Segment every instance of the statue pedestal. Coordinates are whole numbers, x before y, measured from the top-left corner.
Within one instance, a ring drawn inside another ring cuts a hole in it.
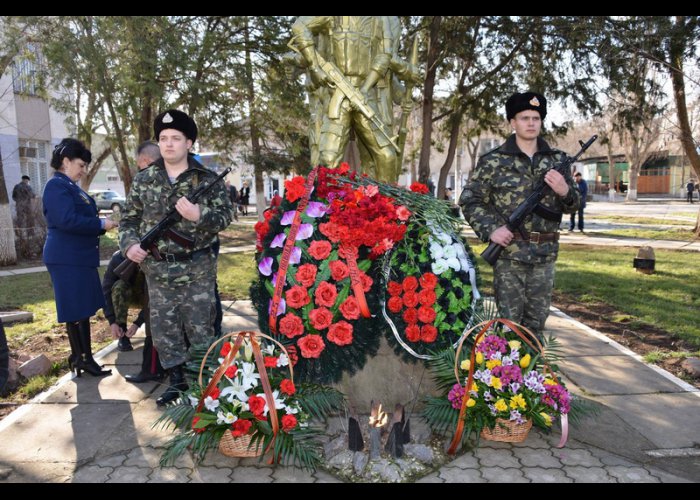
[[[359,414],[370,414],[372,400],[380,402],[386,411],[393,412],[395,404],[400,403],[406,407],[407,416],[423,409],[423,397],[439,395],[430,372],[422,360],[415,363],[404,362],[387,343],[386,339],[382,338],[379,349],[376,356],[369,359],[363,368],[351,376],[346,373],[340,381],[334,387],[345,394],[349,404]]]

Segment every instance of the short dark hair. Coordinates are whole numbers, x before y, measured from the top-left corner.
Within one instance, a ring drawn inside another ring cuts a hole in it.
[[[87,164],[91,163],[92,156],[90,152],[81,141],[71,138],[64,138],[60,143],[55,146],[53,152],[51,160],[51,167],[58,169],[61,167],[63,158],[67,158],[71,160],[78,158],[82,159]]]
[[[161,158],[160,150],[158,144],[152,141],[146,141],[137,146],[137,156],[144,155],[149,157],[153,162]]]
[[[31,180],[29,176],[27,175],[22,175],[21,178],[23,180]]]
[[[583,175],[579,172],[576,172],[575,175],[575,177],[579,177]]]

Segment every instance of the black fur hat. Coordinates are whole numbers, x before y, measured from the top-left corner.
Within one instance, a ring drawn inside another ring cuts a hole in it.
[[[538,111],[542,120],[545,119],[547,112],[547,105],[546,98],[541,94],[533,92],[526,92],[524,93],[514,93],[506,102],[506,115],[508,120],[513,119],[517,113],[526,110],[533,110]]]
[[[154,121],[154,128],[155,140],[158,141],[161,131],[167,129],[174,129],[180,131],[189,139],[194,143],[197,137],[198,129],[194,121],[185,113],[178,110],[170,109],[159,114]]]

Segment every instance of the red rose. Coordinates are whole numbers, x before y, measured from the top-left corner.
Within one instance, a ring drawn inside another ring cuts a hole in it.
[[[280,389],[282,393],[289,395],[293,395],[296,391],[294,383],[289,379],[284,379],[280,384]]]
[[[388,292],[391,296],[396,296],[400,295],[403,291],[402,285],[399,283],[395,281],[390,281],[388,284],[387,288]]]
[[[436,295],[433,289],[423,289],[418,294],[418,299],[421,304],[425,306],[431,306],[435,303],[436,299]]]
[[[418,319],[423,323],[430,324],[434,321],[436,317],[436,313],[432,307],[425,306],[421,306],[418,310]]]
[[[285,297],[287,306],[295,309],[299,309],[310,302],[310,297],[307,289],[298,285],[293,287],[285,292]]]
[[[408,276],[403,280],[402,285],[402,287],[405,292],[414,291],[417,289],[418,285],[418,280],[413,276]]]
[[[340,305],[339,309],[343,316],[347,319],[351,320],[358,319],[360,316],[359,304],[354,296],[350,296]]]
[[[265,405],[265,399],[259,396],[251,395],[249,398],[247,403],[249,407],[250,412],[256,415],[262,415],[264,411]]]
[[[329,326],[329,330],[327,336],[328,340],[340,346],[352,344],[353,338],[353,326],[345,321],[340,321]]]
[[[404,322],[409,325],[417,323],[418,319],[418,313],[416,309],[414,308],[409,308],[404,311],[403,316]]]
[[[264,366],[267,368],[276,368],[277,364],[278,358],[273,356],[265,356],[264,359]]]
[[[303,337],[299,340],[297,342],[301,350],[301,355],[306,358],[318,358],[325,347],[325,343],[320,335],[315,335],[307,335]]]
[[[296,417],[292,414],[286,414],[281,419],[282,429],[284,432],[288,432],[296,427],[298,423]]]
[[[359,275],[361,284],[364,292],[368,292],[370,291],[373,284],[373,279],[367,275],[367,274],[362,271],[360,271]]]
[[[353,258],[356,260],[358,256],[358,251],[357,247],[350,245],[341,244],[338,251],[338,255],[342,258],[348,259],[349,258]],[[341,226],[340,230],[341,236],[340,234],[340,239],[347,239],[348,235],[342,233],[347,233],[347,229]]]
[[[304,326],[302,321],[300,317],[294,314],[290,313],[282,317],[279,324],[279,332],[289,338],[293,338],[302,335],[304,332]]]
[[[331,311],[324,307],[314,309],[309,313],[309,317],[311,324],[315,329],[320,331],[328,327],[332,323],[333,319],[333,315]]]
[[[420,333],[420,338],[423,342],[430,343],[434,342],[437,337],[437,329],[432,325],[427,324],[422,326]]]
[[[329,222],[319,224],[319,231],[332,242],[337,244],[340,239],[339,228],[336,224]]]
[[[337,282],[341,281],[341,280],[346,278],[349,274],[349,270],[346,264],[338,260],[332,261],[329,265],[332,279]]]
[[[408,308],[412,308],[417,306],[418,304],[418,296],[414,291],[409,291],[404,293],[403,298],[403,304]]]
[[[196,425],[200,419],[201,418],[197,416],[193,418],[191,426],[195,433],[201,433],[205,431],[205,427],[197,428],[196,429]]]
[[[313,264],[304,264],[299,267],[295,275],[295,280],[303,285],[303,286],[308,287],[312,286],[315,283],[317,271],[317,267]]]
[[[220,352],[220,356],[222,357],[226,357],[232,348],[232,344],[229,342],[225,342],[222,346]]]
[[[421,337],[420,333],[420,328],[417,324],[413,324],[413,325],[408,326],[405,331],[406,331],[406,336],[409,341],[413,342],[417,342],[419,341]]]
[[[337,296],[337,291],[335,285],[329,283],[323,280],[318,286],[315,291],[314,296],[315,304],[321,306],[332,307],[335,303]]]
[[[323,240],[314,240],[310,245],[308,251],[313,258],[317,260],[323,260],[327,258],[330,254],[332,247],[329,241]]]
[[[231,378],[233,378],[236,374],[238,370],[238,367],[234,365],[232,365],[227,368],[225,372],[226,377]]]
[[[288,201],[293,203],[300,198],[305,194],[305,178],[298,176],[290,180],[285,180],[285,197]]]
[[[420,284],[422,288],[427,289],[434,289],[438,283],[438,279],[436,275],[432,273],[428,272],[420,276]]]
[[[387,304],[389,310],[393,313],[399,313],[403,307],[403,301],[401,297],[399,296],[394,296],[389,299],[389,300]]]
[[[243,419],[237,419],[232,425],[232,437],[239,437],[248,434],[249,431],[252,425],[251,421]]]

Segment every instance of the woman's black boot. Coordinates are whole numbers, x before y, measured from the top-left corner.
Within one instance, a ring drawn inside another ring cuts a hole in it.
[[[68,359],[69,367],[71,371],[76,373],[77,377],[81,377],[81,370],[78,366],[78,361],[81,360],[81,350],[79,336],[78,322],[66,322],[66,329],[69,342],[71,349],[71,353]]]
[[[102,370],[102,366],[98,365],[92,356],[91,347],[90,327],[89,318],[78,321],[79,339],[80,343],[81,355],[76,365],[80,369],[94,376],[106,376],[111,374],[111,369],[107,370]]]

